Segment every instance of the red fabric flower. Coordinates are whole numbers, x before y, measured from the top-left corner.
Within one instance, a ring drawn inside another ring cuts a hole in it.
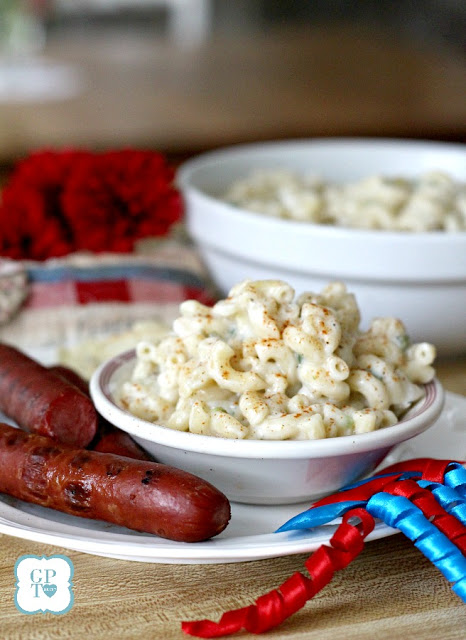
[[[181,212],[180,196],[172,187],[173,171],[167,167],[161,155],[145,151],[128,151],[122,150],[94,156],[90,162],[78,164],[70,178],[63,196],[63,210],[68,220],[73,226],[75,244],[78,249],[88,248],[94,251],[131,251],[135,241],[143,237],[164,235],[175,220],[179,219]]]
[[[161,154],[148,151],[126,150],[97,153],[71,150],[67,151],[42,151],[34,153],[18,164],[3,192],[0,208],[0,254],[14,258],[42,260],[80,250],[103,251],[131,251],[139,238],[164,235],[173,223],[182,217],[182,203],[180,195],[173,186],[173,172]]]
[[[71,233],[61,215],[61,194],[72,166],[83,158],[91,155],[77,151],[64,151],[60,153],[46,151],[34,153],[18,164],[3,192],[0,210],[0,254],[14,258],[30,258],[40,260],[53,256],[64,255],[72,250]]]

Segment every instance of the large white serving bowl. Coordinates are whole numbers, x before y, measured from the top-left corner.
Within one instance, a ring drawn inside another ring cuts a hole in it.
[[[442,170],[461,182],[466,181],[466,145],[424,141],[361,139],[316,139],[240,145],[203,154],[182,164],[177,175],[177,182],[185,197],[187,227],[222,294],[226,294],[234,284],[244,279],[279,278],[289,283],[298,291],[320,291],[329,281],[342,280],[356,296],[361,311],[363,329],[375,317],[395,316],[404,321],[412,341],[427,341],[436,345],[439,354],[450,355],[466,352],[466,232],[394,232],[354,229],[279,219],[241,209],[224,202],[221,198],[231,184],[258,169],[283,168],[303,173],[313,173],[330,182],[349,182],[373,175],[415,177],[429,170]]]
[[[136,360],[134,351],[128,351],[103,363],[93,375],[90,385],[91,394],[98,412],[110,422],[129,434],[159,461],[185,470],[204,478],[226,494],[230,500],[250,504],[278,504],[295,503],[329,494],[371,472],[378,466],[395,445],[410,439],[428,429],[439,418],[444,402],[444,390],[437,380],[425,385],[425,395],[398,424],[365,434],[318,440],[284,441],[245,440],[213,437],[178,431],[143,420],[127,412],[118,405],[118,391],[123,381],[128,380]]]

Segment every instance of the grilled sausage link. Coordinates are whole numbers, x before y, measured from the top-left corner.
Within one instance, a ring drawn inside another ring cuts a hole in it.
[[[73,445],[79,448],[87,446],[95,436],[97,427],[97,414],[91,399],[73,385],[12,346],[0,342],[0,409],[21,427],[29,431],[54,438],[61,442]]]
[[[134,441],[131,436],[113,425],[99,415],[96,435],[90,444],[86,448],[105,453],[112,453],[140,460],[152,460],[154,459]],[[53,365],[49,369],[80,389],[85,394],[90,397],[88,383],[77,373],[68,367],[61,365]]]
[[[73,448],[46,437],[25,432],[0,422],[0,491],[20,499],[73,515],[104,521],[177,541],[192,542],[206,540],[219,533],[227,526],[230,516],[230,506],[227,497],[209,483],[189,473],[159,463],[133,460],[126,457]]]

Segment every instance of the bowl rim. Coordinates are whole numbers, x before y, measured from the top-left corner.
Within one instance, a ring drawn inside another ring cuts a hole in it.
[[[372,149],[379,148],[384,150],[410,148],[414,150],[433,150],[459,152],[466,155],[466,144],[444,141],[414,140],[399,138],[341,138],[301,138],[282,140],[271,140],[253,143],[237,144],[208,151],[197,155],[181,163],[177,170],[175,181],[179,189],[186,194],[191,193],[218,207],[217,212],[222,215],[233,216],[246,222],[252,220],[257,224],[272,230],[276,229],[278,233],[286,229],[307,233],[316,234],[332,238],[358,236],[374,242],[394,241],[405,242],[421,241],[433,244],[448,238],[448,243],[464,244],[466,238],[466,230],[452,232],[440,231],[423,231],[413,232],[369,229],[328,225],[296,220],[276,218],[236,206],[222,200],[206,191],[191,181],[197,170],[216,165],[219,160],[227,160],[251,151],[266,150],[277,150],[295,147],[324,148],[351,148]]]
[[[433,425],[440,415],[445,401],[445,393],[442,385],[436,378],[431,382],[424,385],[425,395],[410,409],[405,418],[395,425],[367,433],[362,434],[315,440],[291,440],[281,441],[232,439],[182,432],[138,418],[115,403],[111,388],[112,382],[124,366],[127,369],[135,358],[135,349],[130,349],[102,363],[93,374],[90,381],[90,393],[97,410],[108,421],[124,431],[137,438],[185,452],[193,452],[216,456],[261,459],[299,459],[348,455],[391,447],[423,432]]]

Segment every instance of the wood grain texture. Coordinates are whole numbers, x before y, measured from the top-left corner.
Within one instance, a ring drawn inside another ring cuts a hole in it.
[[[180,630],[180,620],[207,617],[217,620],[224,609],[244,606],[266,591],[275,587],[294,571],[302,570],[307,554],[239,564],[194,566],[143,564],[95,557],[65,550],[75,565],[74,595],[75,603],[71,611],[63,616],[48,614],[24,615],[15,610],[13,566],[17,558],[24,553],[52,555],[63,550],[3,536],[0,569],[0,623],[3,638],[10,640],[53,640],[83,637],[110,640],[117,638],[178,640],[186,636]],[[278,629],[264,636],[276,638],[304,638],[323,640],[338,638],[363,640],[405,638],[455,640],[464,640],[466,627],[466,609],[440,574],[400,533],[390,538],[369,543],[362,555],[345,570],[337,574],[332,582],[318,596]],[[251,634],[241,634],[242,638],[258,637]]]
[[[0,635],[3,640],[72,640],[85,638],[92,640],[180,640],[188,637],[181,632],[180,621],[203,618],[218,619],[224,610],[248,605],[265,592],[276,587],[295,571],[303,571],[307,554],[250,562],[219,565],[171,565],[139,563],[103,558],[0,535]],[[466,608],[440,573],[401,533],[367,544],[362,554],[344,570],[336,574],[332,582],[300,611],[279,628],[261,636],[275,640],[395,640],[399,639],[434,640],[463,640],[466,636]],[[62,552],[71,558],[75,567],[74,586],[75,603],[69,613],[62,615],[45,614],[25,615],[17,611],[14,602],[15,587],[14,564],[22,554],[50,555]],[[439,363],[439,376],[449,391],[459,391],[464,388],[466,361]],[[243,640],[259,636],[246,633],[236,636]]]
[[[191,152],[221,145],[269,138],[355,135],[439,138],[460,141],[466,140],[466,72],[463,55],[454,49],[407,38],[388,30],[340,25],[314,25],[292,28],[271,28],[260,33],[212,37],[195,49],[179,48],[149,34],[142,36],[100,33],[91,37],[81,30],[49,38],[44,54],[45,59],[71,66],[80,79],[81,90],[68,99],[37,102],[0,102],[0,161],[8,162],[36,148],[44,146],[117,147],[132,145],[159,149],[173,153]]]

